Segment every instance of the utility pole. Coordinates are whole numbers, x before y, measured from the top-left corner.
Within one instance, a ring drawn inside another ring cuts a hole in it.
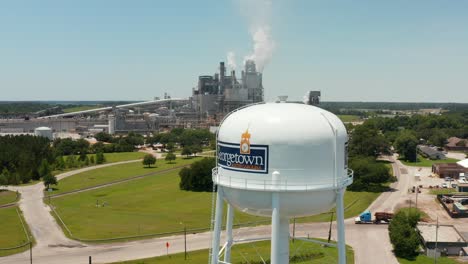
[[[295,229],[296,223],[296,219],[294,216],[293,221],[293,236],[292,241],[294,244],[295,238]]]
[[[328,243],[330,243],[331,239],[331,237],[332,225],[334,212],[332,210],[331,215],[329,228],[328,239]]]
[[[438,263],[437,262],[437,254],[438,238],[438,227],[439,229],[438,216],[437,218],[436,230],[435,245],[434,260],[434,264]]]
[[[32,242],[31,238],[29,242],[30,254],[30,264],[34,263],[32,261]]]
[[[417,186],[416,189],[416,195],[415,206],[416,210],[418,207],[417,203],[418,205],[418,200],[419,186]]]
[[[187,260],[187,242],[186,237],[187,233],[186,226],[184,223],[184,252],[185,256],[184,254],[184,259]]]

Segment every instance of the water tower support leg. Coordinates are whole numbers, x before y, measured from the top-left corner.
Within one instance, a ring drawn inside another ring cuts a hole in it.
[[[338,190],[336,203],[337,207],[336,206],[337,214],[337,220],[338,246],[339,264],[346,264],[346,247],[345,234],[344,213],[344,202],[343,200],[345,188],[342,188]]]
[[[233,232],[232,232],[234,216],[234,209],[228,202],[227,209],[227,214],[226,227],[227,245],[225,249],[224,260],[224,262],[230,263],[231,261],[231,249],[233,241]]]
[[[279,193],[272,193],[272,209],[273,207],[272,216],[272,224],[271,253],[271,264],[284,264],[289,263],[289,219],[281,216],[280,212],[280,208]]]
[[[221,232],[222,220],[224,202],[223,199],[223,190],[221,186],[218,186],[216,204],[215,223],[213,232],[212,253],[211,260],[212,258],[212,264],[218,264],[219,258],[219,248]]]

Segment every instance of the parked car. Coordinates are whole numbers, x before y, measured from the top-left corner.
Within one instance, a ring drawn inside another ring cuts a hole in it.
[[[454,180],[450,177],[445,177],[445,181],[452,181]]]
[[[440,186],[443,188],[448,188],[448,187],[447,183],[444,183]]]

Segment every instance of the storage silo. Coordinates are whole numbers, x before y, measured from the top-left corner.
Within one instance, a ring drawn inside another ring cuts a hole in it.
[[[49,140],[53,140],[53,133],[51,128],[47,127],[38,127],[34,129],[34,134],[37,136],[45,137],[49,139]]]
[[[267,216],[272,218],[271,264],[282,264],[289,263],[289,218],[313,215],[328,211],[336,205],[337,212],[339,263],[346,263],[343,198],[345,188],[353,182],[353,172],[347,168],[347,144],[348,138],[345,126],[338,117],[329,112],[314,106],[295,103],[286,103],[283,99],[276,103],[267,103],[257,104],[236,110],[227,116],[220,125],[217,136],[217,166],[213,170],[213,182],[217,185],[216,208],[211,260],[211,264],[230,263],[230,249],[233,243],[232,228],[234,207],[246,213],[259,216]],[[219,256],[220,237],[224,200],[228,203],[227,224],[227,240],[223,247],[225,260],[220,263]]]

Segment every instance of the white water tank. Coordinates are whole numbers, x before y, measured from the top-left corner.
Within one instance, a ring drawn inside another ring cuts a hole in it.
[[[34,134],[37,136],[45,137],[49,139],[49,140],[53,140],[53,133],[51,128],[47,127],[39,127],[34,129]]]
[[[352,177],[348,177],[347,160],[347,144],[348,138],[345,126],[337,116],[323,109],[309,105],[293,103],[278,102],[253,105],[234,112],[227,116],[220,126],[218,136],[218,166],[213,175],[213,181],[218,185],[223,187],[225,199],[232,205],[244,212],[260,216],[271,216],[272,212],[271,192],[280,192],[281,216],[290,218],[317,214],[328,211],[335,206],[337,190],[352,183]]]

